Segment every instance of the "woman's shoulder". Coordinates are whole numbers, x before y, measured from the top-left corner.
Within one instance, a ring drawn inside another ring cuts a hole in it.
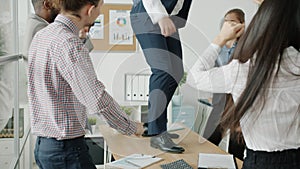
[[[289,47],[288,47],[284,50],[284,54],[286,54],[288,56],[300,56],[300,49],[296,49],[295,47],[291,46]]]
[[[299,66],[300,66],[300,53],[299,49],[296,49],[292,46],[289,47],[284,50],[282,58],[287,62],[290,62],[295,64]]]
[[[300,74],[300,53],[298,48],[298,50],[296,49],[292,46],[291,46],[285,49],[283,54],[282,57],[281,68],[283,69],[287,69],[289,73],[290,72],[292,71],[293,74]]]

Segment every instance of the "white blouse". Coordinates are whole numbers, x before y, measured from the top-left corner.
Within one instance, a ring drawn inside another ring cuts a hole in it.
[[[145,9],[150,17],[153,24],[159,23],[157,22],[164,17],[169,16],[169,15],[166,10],[161,1],[162,0],[142,0],[143,4],[145,8]],[[184,0],[178,0],[178,1],[171,14],[172,15],[176,15],[181,9],[183,5]]]
[[[265,102],[264,107],[261,106],[262,99],[258,99],[253,105],[245,114],[240,121],[243,134],[247,147],[252,150],[271,151],[279,151],[287,149],[294,149],[300,147],[300,76],[295,76],[295,74],[300,75],[300,55],[299,51],[292,47],[288,47],[285,51],[283,55],[280,68],[276,79],[272,81],[271,86],[267,88],[268,92]],[[237,60],[234,60],[227,65],[220,67],[214,67],[215,61],[221,48],[215,44],[211,44],[197,61],[188,74],[187,82],[192,86],[200,90],[216,93],[231,93],[235,102],[236,102],[244,89],[246,84],[249,66],[249,62],[241,63]]]

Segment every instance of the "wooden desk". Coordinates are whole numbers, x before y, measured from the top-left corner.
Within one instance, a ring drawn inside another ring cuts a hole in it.
[[[181,159],[183,159],[194,168],[197,169],[198,161],[198,156],[199,152],[206,153],[227,154],[225,152],[196,133],[187,128],[183,130],[179,130],[174,132],[180,135],[180,138],[174,140],[174,142],[185,148],[185,152],[182,154],[176,154],[163,152],[158,149],[155,149],[150,146],[150,138],[131,136],[126,136],[121,134],[105,125],[101,125],[100,130],[106,141],[109,150],[113,155],[115,159],[119,159],[123,157],[131,154],[138,153],[152,155],[165,159],[160,162],[147,167],[147,169],[156,169],[161,168],[160,165],[172,162]],[[239,169],[243,168],[242,167],[242,161],[237,158],[237,164]]]

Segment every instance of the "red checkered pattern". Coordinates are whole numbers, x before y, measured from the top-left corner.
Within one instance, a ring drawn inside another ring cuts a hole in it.
[[[28,89],[31,117],[32,132],[39,136],[57,138],[57,140],[75,138],[85,134],[84,130],[87,116],[87,111],[93,113],[104,116],[110,126],[118,130],[124,134],[133,134],[136,130],[136,126],[134,122],[129,119],[116,102],[105,90],[104,85],[98,80],[91,61],[88,51],[78,36],[79,30],[73,22],[63,15],[59,15],[54,22],[37,33],[32,42],[29,52]]]

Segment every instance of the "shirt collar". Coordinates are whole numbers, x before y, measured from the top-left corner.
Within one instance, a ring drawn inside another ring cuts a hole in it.
[[[227,48],[227,47],[225,44],[222,48],[224,49],[231,50],[235,48],[237,44],[237,42],[236,40],[230,48]]]
[[[63,15],[59,14],[55,19],[55,22],[58,22],[63,24],[71,30],[71,32],[77,35],[79,35],[79,29],[73,21],[67,17]]]
[[[41,17],[35,14],[31,14],[30,13],[29,18],[38,20],[45,23],[49,24],[48,21],[47,21]]]

